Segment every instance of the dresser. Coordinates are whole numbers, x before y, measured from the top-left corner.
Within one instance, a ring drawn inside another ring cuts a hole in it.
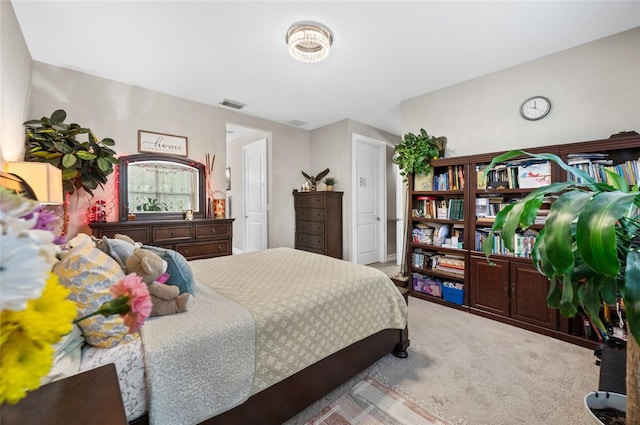
[[[343,192],[326,192],[317,191],[313,192],[293,192],[295,212],[295,248],[302,250],[321,254],[341,259],[343,258],[342,237],[342,204]]]
[[[93,235],[98,238],[107,237],[112,238],[117,234],[127,235],[135,241],[148,245],[158,246],[175,250],[189,260],[208,258],[220,256],[231,255],[232,251],[232,243],[233,219],[227,218],[219,219],[167,220],[112,222],[95,222],[89,224]]]

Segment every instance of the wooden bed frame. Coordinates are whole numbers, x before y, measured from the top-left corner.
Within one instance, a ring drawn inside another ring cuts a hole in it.
[[[409,344],[408,328],[402,329],[386,329],[351,345],[327,357],[280,382],[252,396],[242,404],[228,411],[204,421],[201,425],[244,425],[249,424],[280,425],[365,369],[381,358],[392,352],[398,358],[406,358]],[[148,425],[148,417],[146,415],[131,422],[131,425]]]

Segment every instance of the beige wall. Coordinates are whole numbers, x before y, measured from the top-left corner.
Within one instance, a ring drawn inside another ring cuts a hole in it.
[[[12,6],[9,1],[0,1],[0,171],[4,161],[19,161],[23,159],[24,153],[24,143],[25,137],[23,124],[28,118],[29,106],[31,91],[31,80],[32,60],[21,30],[19,26]]]
[[[401,106],[403,134],[424,128],[431,134],[448,137],[447,156],[454,156],[520,148],[602,139],[621,131],[634,130],[640,132],[640,27],[625,32],[500,71],[492,74],[403,101]],[[527,121],[520,117],[519,109],[524,100],[536,94],[549,97],[553,105],[550,114],[540,121]]]
[[[269,232],[270,246],[293,246],[293,232],[290,227],[293,220],[293,209],[290,204],[291,183],[298,170],[291,158],[308,158],[309,133],[306,131],[207,105],[66,69],[34,61],[32,102],[30,116],[38,118],[59,108],[66,109],[68,116],[67,121],[79,123],[92,129],[98,138],[111,137],[116,141],[115,149],[119,156],[137,153],[137,133],[139,129],[188,137],[189,158],[203,162],[207,153],[216,154],[216,164],[213,174],[213,190],[226,190],[226,126],[228,122],[271,132],[273,138],[271,146],[271,161],[280,165],[271,174],[269,191],[272,205]],[[87,198],[71,200],[72,212],[70,234],[89,230],[83,221]],[[109,214],[109,221],[117,221],[114,185],[112,175],[105,191],[96,190],[96,198],[105,199],[112,208]]]
[[[355,133],[385,142],[389,145],[394,145],[400,142],[400,137],[350,119],[346,119],[311,131],[310,160],[310,170],[303,170],[309,174],[317,174],[326,168],[330,168],[330,176],[336,177],[338,184],[333,190],[344,192],[343,199],[343,258],[351,261],[352,233],[352,204],[353,200],[352,193],[352,135]],[[395,217],[395,175],[387,173],[387,185],[387,211],[393,211],[393,216],[389,215],[388,218]],[[387,253],[391,255],[396,253],[395,240],[395,230],[387,233]],[[393,151],[390,146],[387,150],[387,163],[390,163]],[[320,185],[319,189],[323,190],[325,185]]]

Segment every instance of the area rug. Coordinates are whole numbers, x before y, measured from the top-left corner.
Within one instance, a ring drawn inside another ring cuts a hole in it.
[[[447,420],[399,392],[370,377],[366,377],[354,385],[350,390],[321,411],[304,425],[438,425],[449,425],[453,423]]]

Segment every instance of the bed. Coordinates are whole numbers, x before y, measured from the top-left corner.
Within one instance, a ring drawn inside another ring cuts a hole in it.
[[[81,371],[111,362],[116,364],[128,419],[131,424],[244,424],[251,423],[279,425],[388,353],[406,358],[408,345],[406,300],[390,279],[379,270],[320,255],[287,248],[277,248],[264,251],[188,262],[195,281],[194,301],[186,313],[151,318],[146,321],[138,339],[107,349],[88,347],[83,350]]]

